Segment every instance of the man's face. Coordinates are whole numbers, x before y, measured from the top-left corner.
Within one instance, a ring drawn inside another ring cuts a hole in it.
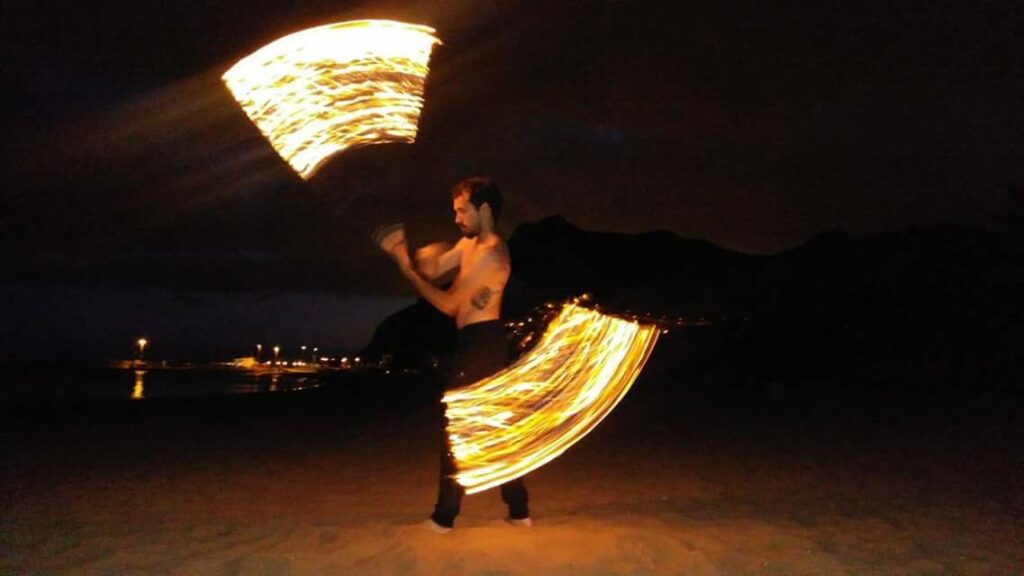
[[[455,214],[455,222],[463,235],[468,238],[475,238],[480,232],[480,211],[469,201],[469,193],[464,193],[453,200],[453,207]]]

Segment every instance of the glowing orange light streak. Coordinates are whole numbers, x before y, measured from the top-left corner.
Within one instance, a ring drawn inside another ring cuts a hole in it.
[[[569,303],[552,322],[535,348],[506,369],[488,378],[446,394],[443,400],[447,405],[448,432],[458,469],[456,479],[470,495],[507,482],[547,464],[581,439],[611,412],[628,391],[644,366],[659,336],[658,327],[615,318]]]
[[[307,29],[276,40],[238,62],[221,77],[243,109],[277,151],[303,179],[309,179],[329,156],[351,147],[384,142],[414,142],[417,132],[417,123],[423,104],[423,90],[432,46],[439,42],[430,27],[383,20],[364,20],[338,23]]]

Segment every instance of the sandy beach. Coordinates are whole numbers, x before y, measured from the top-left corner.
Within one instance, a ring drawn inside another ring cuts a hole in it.
[[[535,527],[509,527],[497,490],[467,497],[453,533],[437,535],[419,526],[431,510],[436,488],[436,412],[419,394],[394,403],[396,396],[370,391],[357,395],[333,388],[281,394],[59,406],[7,407],[3,421],[7,455],[4,460],[1,574],[264,574],[269,575],[344,574],[1019,574],[1024,568],[1021,491],[1024,468],[1011,421],[934,410],[909,418],[863,412],[836,414],[783,402],[740,405],[688,396],[656,377],[641,380],[615,413],[578,446],[528,478]]]

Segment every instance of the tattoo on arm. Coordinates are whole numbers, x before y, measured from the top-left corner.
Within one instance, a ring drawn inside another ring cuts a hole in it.
[[[483,310],[490,301],[492,294],[490,287],[484,286],[474,295],[471,301],[472,305],[479,310]]]

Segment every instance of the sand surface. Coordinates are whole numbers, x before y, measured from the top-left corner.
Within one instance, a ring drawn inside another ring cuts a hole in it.
[[[437,458],[432,409],[420,406],[358,414],[330,407],[342,397],[314,390],[275,399],[221,401],[214,407],[171,402],[144,408],[7,415],[0,574],[208,574],[212,575],[435,574],[1019,574],[1024,572],[1024,532],[1021,520],[1022,459],[1004,428],[945,424],[940,417],[907,429],[874,426],[866,417],[831,424],[827,415],[793,426],[791,413],[755,417],[698,406],[679,409],[658,394],[636,392],[588,439],[527,479],[536,526],[522,529],[504,524],[505,511],[496,490],[466,498],[454,532],[439,536],[419,526],[431,509],[436,488]]]

